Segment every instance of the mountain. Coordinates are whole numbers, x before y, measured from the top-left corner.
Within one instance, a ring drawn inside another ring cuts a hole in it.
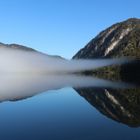
[[[10,48],[23,50],[28,51],[37,51],[33,49],[22,45],[14,44],[8,44],[0,43],[0,48],[8,48],[9,47]]]
[[[8,48],[17,49],[25,51],[31,51],[40,53],[48,56],[53,58],[60,59],[65,59],[63,57],[56,55],[49,55],[39,52],[36,50],[29,47],[23,46],[24,45],[14,44],[8,44],[0,43],[0,48]]]
[[[123,76],[123,81],[125,76],[128,80],[132,78],[132,74],[134,78],[140,79],[139,69],[140,71],[140,23],[140,19],[132,18],[131,18],[127,20],[113,25],[100,33],[94,38],[83,48],[79,51],[73,57],[73,59],[78,59],[83,58],[81,59],[110,58],[130,57],[133,59],[132,63],[126,64],[122,67],[122,65],[117,65],[119,66],[114,65],[101,68],[93,71],[87,72],[85,73],[88,74],[92,74],[95,76],[106,79],[113,80],[120,80]],[[122,75],[128,73],[126,76]],[[127,78],[129,76],[131,76],[130,78]],[[136,61],[138,62],[136,64],[135,60]],[[132,66],[136,65],[135,66],[135,67]],[[131,68],[131,69],[128,68],[132,67]],[[138,69],[137,71],[135,70]]]
[[[125,56],[130,56],[136,58],[140,58],[140,19],[132,18],[131,18],[127,20],[113,25],[100,33],[94,38],[83,48],[75,55],[74,54],[73,59],[86,58],[84,59],[95,58],[109,58]]]

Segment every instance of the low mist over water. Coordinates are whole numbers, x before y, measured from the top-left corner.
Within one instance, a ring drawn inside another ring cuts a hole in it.
[[[0,72],[24,72],[29,73],[27,72],[33,73],[37,73],[35,72],[42,73],[64,73],[82,71],[94,69],[101,67],[110,65],[115,64],[121,64],[126,62],[126,59],[111,59],[87,60],[68,60],[57,57],[50,56],[45,54],[34,51],[28,51],[15,49],[7,48],[0,48]]]
[[[49,90],[61,88],[66,87],[92,87],[90,86],[98,87],[102,87],[123,88],[129,85],[125,84],[122,84],[96,78],[92,77],[69,74],[71,73],[89,70],[94,69],[105,66],[115,64],[121,64],[126,62],[126,60],[124,59],[113,59],[85,60],[67,60],[60,57],[56,57],[47,55],[39,52],[34,51],[30,51],[8,48],[9,47],[5,48],[0,48],[0,77],[1,75],[0,82],[0,99],[1,101],[6,100],[11,100],[24,98],[35,95],[42,92]]]

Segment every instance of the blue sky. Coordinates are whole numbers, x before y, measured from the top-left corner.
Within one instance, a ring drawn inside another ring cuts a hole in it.
[[[83,47],[94,37],[101,31],[111,25],[117,22],[122,21],[126,19],[131,17],[135,17],[140,18],[140,0],[0,0],[0,42],[7,43],[15,43],[27,46],[49,54],[56,55],[60,55],[66,58],[71,58],[77,51]]]

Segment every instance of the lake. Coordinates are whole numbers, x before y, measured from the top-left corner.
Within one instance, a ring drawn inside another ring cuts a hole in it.
[[[47,75],[7,74],[1,75],[0,96],[1,103],[0,106],[1,113],[0,118],[0,138],[3,140],[72,140],[106,140],[110,139],[117,140],[136,140],[140,139],[140,105],[139,107],[140,99],[140,89],[135,87],[131,84],[120,82],[113,82],[92,77],[76,75],[72,74],[68,75]]]

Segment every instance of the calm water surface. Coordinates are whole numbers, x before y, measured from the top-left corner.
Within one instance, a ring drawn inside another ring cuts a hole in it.
[[[72,81],[67,76],[67,80],[64,83],[62,79],[58,79],[57,83],[62,83],[62,85],[55,84],[55,86],[52,86],[55,80],[50,84],[48,89],[48,84],[46,80],[39,85],[35,79],[31,80],[34,77],[29,77],[26,79],[24,75],[18,82],[17,79],[19,78],[12,79],[8,77],[0,88],[1,93],[0,96],[1,101],[0,106],[0,112],[1,110],[0,119],[0,138],[3,140],[104,140],[112,139],[115,140],[136,140],[140,139],[140,109],[139,105],[140,101],[139,89],[130,89],[120,88],[114,89],[113,84],[109,87],[106,86],[105,81],[97,81],[100,79],[93,79],[94,84],[89,87],[87,83],[85,88],[83,83],[84,79],[80,79],[82,84],[82,87],[77,80],[78,86],[79,87],[73,88],[69,85],[76,86],[77,84]],[[96,80],[98,84],[102,84],[103,87],[96,85]],[[39,91],[42,94],[38,94]],[[27,93],[29,94],[25,94],[24,91]],[[85,84],[87,82],[85,79]],[[9,81],[8,85],[6,83]],[[56,91],[56,87],[58,88]],[[24,98],[23,93],[25,96]],[[13,100],[15,101],[8,101]],[[41,81],[42,80],[38,78]]]

